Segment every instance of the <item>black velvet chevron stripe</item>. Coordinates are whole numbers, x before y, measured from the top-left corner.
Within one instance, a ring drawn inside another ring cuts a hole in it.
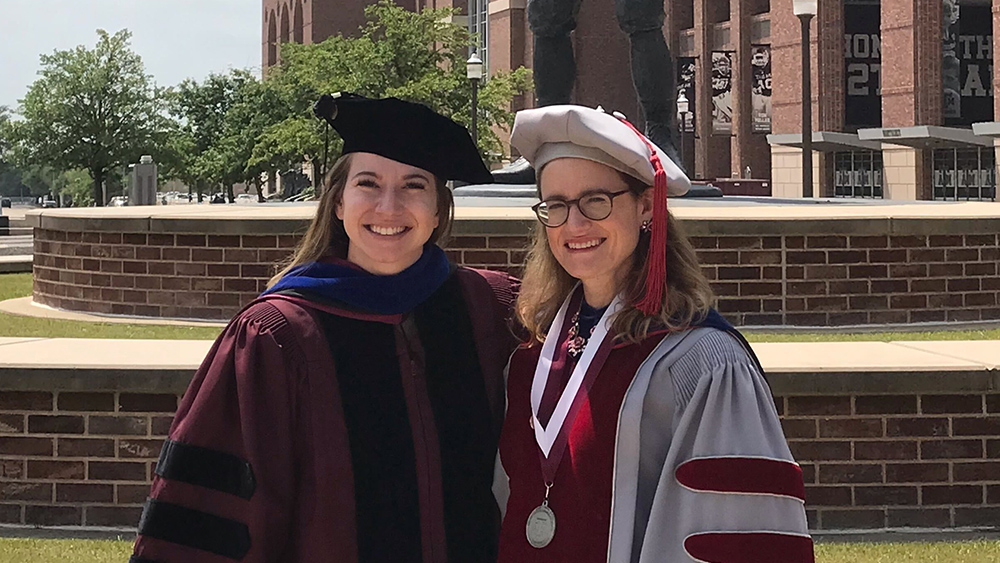
[[[248,462],[234,455],[167,439],[162,449],[156,468],[156,474],[167,479],[207,488],[234,495],[247,500],[253,496],[256,484],[252,468]]]
[[[142,535],[198,549],[235,560],[240,560],[248,553],[251,543],[249,528],[244,523],[170,503],[149,499],[145,506],[139,524],[138,533]]]

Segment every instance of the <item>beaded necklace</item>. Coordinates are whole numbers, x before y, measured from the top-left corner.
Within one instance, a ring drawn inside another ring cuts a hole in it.
[[[580,310],[571,319],[571,325],[568,333],[567,354],[572,360],[576,361],[583,352],[589,340],[596,328],[597,323],[607,308],[595,309],[583,303]],[[589,328],[581,332],[580,312],[585,312],[589,326]]]

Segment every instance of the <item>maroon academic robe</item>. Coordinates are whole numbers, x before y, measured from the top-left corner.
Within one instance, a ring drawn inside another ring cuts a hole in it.
[[[545,498],[545,479],[541,465],[540,451],[536,444],[530,402],[532,379],[542,346],[523,347],[514,352],[509,364],[507,421],[502,431],[500,449],[504,465],[508,467],[510,494],[505,517],[511,523],[503,527],[498,562],[503,563],[547,563],[551,562],[602,563],[607,561],[618,414],[627,391],[639,366],[658,343],[658,338],[648,338],[640,345],[615,345],[609,353],[600,377],[596,378],[590,391],[581,398],[582,405],[569,430],[567,449],[557,470],[549,496],[550,505],[556,509],[557,532],[546,549],[536,549],[528,543],[523,524],[531,513]],[[544,405],[554,391],[556,400],[563,390],[576,363],[567,357],[568,323],[562,329]]]
[[[427,301],[405,315],[376,315],[296,296],[272,295],[256,300],[233,319],[200,367],[180,405],[157,467],[150,498],[143,513],[132,563],[317,562],[480,562],[495,559],[500,514],[491,491],[495,457],[504,411],[503,368],[515,342],[507,324],[513,295],[511,277],[459,267]]]

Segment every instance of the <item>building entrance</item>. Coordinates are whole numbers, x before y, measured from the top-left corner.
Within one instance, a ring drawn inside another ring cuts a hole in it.
[[[995,152],[993,148],[983,148],[957,148],[937,149],[933,150],[933,196],[935,200],[965,200],[996,201]]]
[[[834,178],[834,197],[877,198],[883,198],[883,179],[884,173],[882,155],[881,151],[858,150],[854,151],[837,152],[834,156],[835,163]]]

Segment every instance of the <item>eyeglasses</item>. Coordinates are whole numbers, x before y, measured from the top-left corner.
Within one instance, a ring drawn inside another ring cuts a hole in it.
[[[582,215],[590,220],[599,221],[606,219],[612,212],[614,198],[630,191],[626,189],[616,192],[597,191],[589,193],[580,198],[570,200],[556,199],[545,200],[531,207],[539,220],[546,227],[553,228],[561,226],[568,220],[570,209],[575,204]]]

